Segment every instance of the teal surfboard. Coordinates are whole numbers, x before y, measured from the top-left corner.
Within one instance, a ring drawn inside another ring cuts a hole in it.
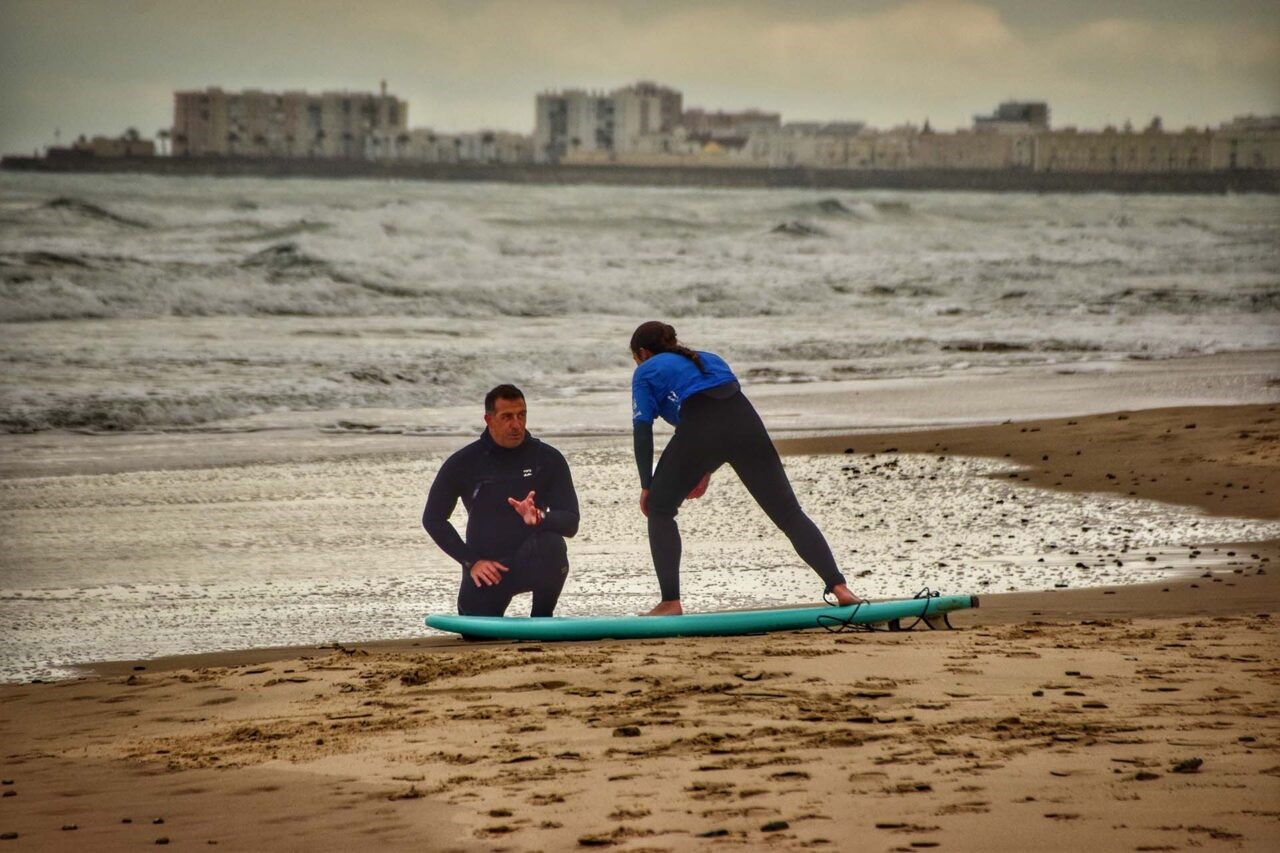
[[[424,620],[427,626],[471,638],[544,641],[659,638],[694,636],[723,636],[820,628],[838,630],[843,627],[943,615],[952,611],[979,606],[977,596],[939,596],[865,603],[858,605],[713,612],[669,616],[517,617],[430,615]]]

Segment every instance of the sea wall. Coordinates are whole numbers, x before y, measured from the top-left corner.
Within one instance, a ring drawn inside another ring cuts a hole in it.
[[[1081,192],[1202,194],[1239,193],[1280,193],[1280,170],[1244,170],[1178,173],[1090,173],[1017,170],[916,169],[908,170],[591,165],[378,163],[361,160],[341,160],[223,157],[178,158],[164,157],[53,160],[31,157],[3,157],[0,168],[17,171],[108,173],[140,173],[173,176],[367,178],[449,181],[492,181],[535,184],[576,184],[742,188],[808,187],[813,188],[977,191],[996,192]]]

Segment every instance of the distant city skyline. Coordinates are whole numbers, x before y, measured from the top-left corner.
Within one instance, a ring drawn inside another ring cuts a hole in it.
[[[605,90],[648,79],[682,90],[687,108],[781,111],[784,120],[859,120],[880,128],[928,119],[935,129],[966,127],[1000,101],[1012,98],[1048,101],[1053,126],[1143,125],[1158,114],[1167,129],[1216,125],[1239,114],[1280,114],[1280,3],[1238,0],[1211,3],[1158,0],[1051,2],[1047,0],[879,0],[791,4],[765,0],[617,3],[570,0],[378,0],[359,6],[325,0],[164,0],[101,0],[0,0],[0,152],[25,153],[52,143],[56,127],[64,144],[81,134],[118,134],[131,125],[148,137],[173,122],[173,91],[217,85],[232,90],[248,88],[375,91],[384,78],[391,93],[409,102],[409,125],[447,131],[488,128],[531,133],[538,92],[575,87]]]

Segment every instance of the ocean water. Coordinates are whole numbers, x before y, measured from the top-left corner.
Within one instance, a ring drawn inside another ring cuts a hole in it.
[[[918,376],[1182,356],[1280,347],[1280,199],[1269,196],[1182,197],[613,188],[395,182],[31,175],[0,173],[0,426],[3,430],[204,428],[251,416],[258,427],[290,422],[286,415],[366,408],[418,411],[472,402],[497,382],[514,380],[537,399],[573,401],[626,386],[629,332],[644,319],[667,318],[691,344],[723,353],[752,386]]]
[[[559,187],[391,182],[0,174],[0,426],[6,451],[27,459],[64,451],[59,475],[0,478],[0,680],[66,675],[77,662],[249,647],[416,636],[424,613],[452,609],[458,571],[420,531],[421,501],[444,452],[479,430],[479,398],[494,384],[513,380],[527,391],[535,430],[567,448],[585,513],[560,613],[622,613],[650,607],[657,598],[628,450],[628,335],[640,320],[669,319],[687,342],[726,356],[775,430],[931,423],[1014,416],[1016,399],[1043,413],[1061,392],[1073,407],[1105,386],[1113,400],[1156,383],[1171,401],[1200,402],[1214,370],[1158,378],[1198,356],[1280,350],[1280,200],[1270,196],[1161,197]],[[998,478],[996,462],[882,456],[787,459],[800,500],[824,530],[856,589],[873,597],[910,595],[926,585],[952,593],[1145,581],[1227,558],[1189,555],[1188,545],[1280,536],[1279,526],[1206,517],[1179,507],[1024,489]],[[731,475],[718,476],[709,499],[683,510],[685,604],[692,609],[812,602],[821,590]],[[199,457],[173,471],[145,458],[150,434],[247,442],[250,461]],[[370,432],[423,436],[422,452],[344,455]],[[131,433],[128,465],[73,464],[87,439],[110,455],[117,437],[85,439],[82,433]],[[1256,399],[1270,375],[1264,367],[1216,388],[1213,401]],[[330,441],[320,458],[287,450],[302,435]]]

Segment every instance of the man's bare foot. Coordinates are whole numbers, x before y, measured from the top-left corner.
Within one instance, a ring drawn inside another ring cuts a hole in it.
[[[850,591],[846,584],[840,584],[833,587],[831,591],[835,597],[839,606],[846,606],[864,603],[865,600],[859,597]]]
[[[676,600],[663,601],[649,612],[642,615],[651,616],[682,615],[683,610],[680,602],[677,598]]]

